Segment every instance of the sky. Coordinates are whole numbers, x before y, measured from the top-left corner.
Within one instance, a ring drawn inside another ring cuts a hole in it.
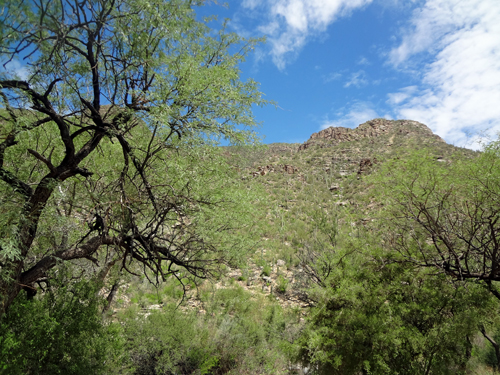
[[[257,107],[254,111],[264,143],[284,142],[291,143],[307,141],[311,134],[331,126],[355,127],[373,118],[410,119],[424,123],[449,143],[459,146],[477,149],[488,139],[497,139],[500,129],[500,0],[227,0],[227,6],[220,5],[221,1],[208,0],[206,5],[196,9],[199,16],[216,15],[219,23],[226,18],[230,19],[228,29],[248,38],[266,36],[267,42],[258,46],[241,66],[242,79],[252,78],[259,82],[265,98],[276,102],[277,106]],[[27,74],[26,68],[14,60],[9,67],[22,76]]]
[[[500,0],[229,0],[226,7],[211,3],[201,8],[200,13],[217,15],[219,20],[230,18],[229,29],[245,37],[267,36],[267,43],[259,46],[241,67],[242,77],[255,79],[268,99],[277,102],[277,107],[256,108],[254,113],[261,126],[259,131],[264,137],[264,143],[285,142],[305,142],[313,133],[331,126],[355,127],[373,118],[410,119],[424,123],[449,143],[459,146],[477,149],[481,140],[496,139],[500,130]]]

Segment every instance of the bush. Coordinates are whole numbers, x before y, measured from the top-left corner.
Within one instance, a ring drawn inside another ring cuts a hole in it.
[[[19,295],[1,321],[0,332],[0,373],[9,375],[22,374],[112,374],[122,352],[122,344],[119,325],[106,324],[101,317],[101,299],[96,296],[96,286],[88,282],[79,282],[52,289],[38,298],[28,301],[23,294]]]
[[[132,360],[135,373],[143,375],[152,374],[226,374],[230,373],[263,374],[275,374],[286,373],[287,356],[281,348],[287,346],[284,339],[288,331],[287,321],[279,306],[272,305],[251,299],[249,294],[242,288],[218,290],[206,299],[206,314],[199,314],[193,311],[183,311],[170,304],[162,310],[154,311],[146,317],[138,317],[133,311],[125,321],[125,329],[129,353]]]
[[[262,271],[261,275],[269,277],[272,271],[270,266],[268,265],[270,264],[265,264]]]
[[[289,280],[280,275],[277,281],[277,287],[276,289],[278,293],[282,293],[283,295],[286,291],[288,286]]]

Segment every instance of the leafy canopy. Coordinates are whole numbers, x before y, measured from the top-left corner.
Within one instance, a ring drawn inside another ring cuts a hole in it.
[[[238,184],[221,151],[209,147],[224,139],[231,144],[254,143],[256,139],[251,106],[266,104],[254,80],[241,81],[238,66],[258,40],[246,40],[225,31],[225,25],[215,32],[203,21],[198,21],[193,9],[202,1],[172,0],[60,1],[36,0],[31,2],[7,2],[0,17],[0,51],[3,61],[21,60],[29,67],[27,80],[7,71],[0,73],[1,102],[0,155],[0,212],[7,213],[0,222],[3,239],[0,248],[2,266],[1,291],[5,310],[22,288],[34,293],[36,283],[47,278],[47,272],[61,261],[84,259],[92,261],[93,268],[105,270],[117,263],[132,273],[141,272],[156,279],[178,274],[180,268],[197,277],[208,277],[213,266],[236,258],[242,242],[235,234],[245,221],[239,213],[250,211],[237,206],[251,201],[251,194],[237,191]],[[86,235],[85,220],[91,229]],[[143,265],[139,272],[133,264]]]

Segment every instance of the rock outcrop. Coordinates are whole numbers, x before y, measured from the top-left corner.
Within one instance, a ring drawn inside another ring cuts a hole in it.
[[[257,171],[249,173],[254,177],[261,176],[263,176],[271,172],[283,172],[289,174],[293,174],[299,171],[298,170],[297,168],[291,165],[284,164],[280,164],[278,165],[273,165],[259,166]]]
[[[416,121],[408,120],[390,120],[379,118],[364,123],[353,129],[342,127],[331,127],[316,133],[313,133],[308,141],[299,146],[299,151],[304,150],[314,145],[322,144],[335,145],[344,142],[355,141],[363,138],[372,137],[379,137],[385,135],[395,134],[401,136],[419,135],[431,138],[439,142],[445,142],[442,138],[435,134],[425,125]]]
[[[376,158],[372,160],[368,158],[365,158],[361,160],[359,164],[359,169],[357,173],[358,175],[365,174],[368,172],[375,162],[376,163],[377,163],[377,159]]]

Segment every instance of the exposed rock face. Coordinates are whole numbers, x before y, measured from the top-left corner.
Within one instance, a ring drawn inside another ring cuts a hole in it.
[[[359,169],[357,173],[359,175],[368,172],[374,163],[377,163],[377,161],[375,158],[372,162],[372,160],[368,158],[365,158],[361,160],[359,164]]]
[[[257,171],[249,173],[254,177],[261,176],[263,176],[271,172],[276,172],[280,171],[289,174],[293,174],[299,171],[298,170],[297,168],[291,165],[284,164],[281,164],[277,165],[273,165],[259,166]]]
[[[329,141],[330,144],[337,144],[342,142],[358,140],[362,138],[373,137],[378,137],[383,135],[396,134],[403,136],[414,134],[423,134],[440,142],[444,142],[444,140],[434,133],[425,125],[416,121],[408,120],[390,120],[379,118],[364,123],[353,129],[342,127],[331,127],[311,135],[310,139],[299,147],[299,151],[304,150],[320,141]]]

